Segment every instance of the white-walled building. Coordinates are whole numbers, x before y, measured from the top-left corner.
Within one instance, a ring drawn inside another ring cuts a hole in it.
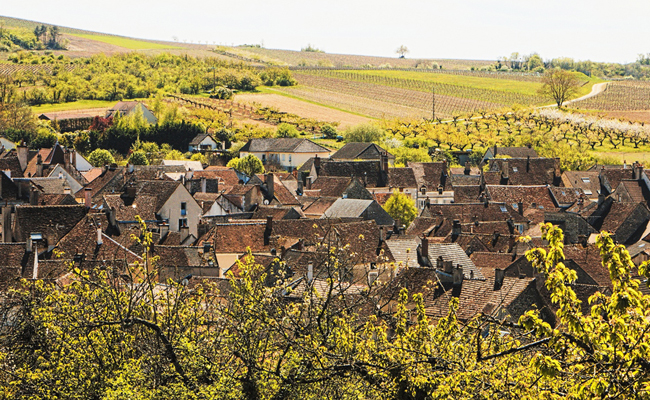
[[[263,164],[276,164],[289,171],[291,171],[299,167],[312,157],[328,158],[330,155],[330,150],[307,139],[293,138],[269,138],[265,139],[250,139],[240,150],[240,158],[245,157],[251,153],[261,160]]]

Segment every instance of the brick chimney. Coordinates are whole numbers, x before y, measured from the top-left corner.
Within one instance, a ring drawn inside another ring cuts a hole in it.
[[[429,258],[429,245],[428,238],[425,236],[423,236],[421,242],[421,252],[423,257]]]
[[[180,241],[182,245],[189,236],[189,226],[185,225],[181,227],[180,226],[179,232],[180,230]]]
[[[454,221],[453,219],[452,230],[452,237],[458,237],[462,232],[462,230],[461,225],[459,220],[455,219]]]
[[[37,206],[38,204],[39,197],[39,193],[37,189],[35,187],[31,186],[30,187],[30,194],[29,199],[31,207],[32,206]]]
[[[85,207],[88,209],[90,209],[92,205],[91,194],[91,188],[85,188],[84,191]]]
[[[505,270],[499,269],[495,269],[495,273],[494,290],[500,290],[503,284],[503,283],[505,276]]]
[[[518,213],[523,216],[524,210],[523,204],[523,200],[521,200],[517,203],[518,209]]]
[[[274,174],[272,173],[268,173],[265,178],[267,189],[268,194],[271,200],[274,198]]]
[[[101,246],[103,243],[102,230],[101,225],[98,225],[97,230],[96,228],[97,237],[96,242],[98,246]]]
[[[2,234],[3,242],[8,243],[13,241],[12,235],[11,218],[11,213],[12,209],[11,206],[2,207]]]
[[[36,176],[39,177],[43,177],[43,168],[42,157],[39,151],[39,153],[37,156],[37,169]]]
[[[24,141],[18,146],[17,147],[17,154],[21,169],[24,171],[26,169],[28,161],[29,150]]]
[[[264,233],[264,245],[269,245],[270,243],[270,237],[272,232],[273,226],[273,216],[267,216],[266,219],[266,227]]]
[[[313,162],[313,164],[317,174],[320,172],[320,166],[321,168],[320,162],[320,158],[317,156],[319,155],[315,155]]]
[[[462,285],[463,279],[464,278],[462,265],[458,264],[452,271],[453,285],[456,286]]]

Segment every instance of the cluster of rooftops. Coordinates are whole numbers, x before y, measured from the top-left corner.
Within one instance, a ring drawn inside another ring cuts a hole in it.
[[[156,166],[110,165],[94,169],[76,151],[59,146],[33,151],[22,146],[0,153],[1,238],[0,249],[0,288],[4,290],[22,278],[44,279],[64,284],[69,276],[69,264],[88,269],[98,266],[122,267],[142,261],[143,246],[130,238],[141,234],[136,215],[144,220],[154,239],[148,252],[159,257],[159,282],[191,276],[191,283],[206,280],[225,282],[228,276],[239,277],[238,261],[251,256],[267,270],[275,271],[282,265],[288,297],[299,295],[301,288],[323,285],[327,276],[328,248],[344,249],[342,269],[338,279],[359,290],[379,283],[424,294],[426,313],[435,318],[445,314],[451,296],[459,299],[459,318],[468,319],[479,313],[515,319],[533,305],[542,310],[546,319],[553,323],[555,310],[542,279],[524,255],[530,248],[544,245],[538,224],[549,221],[564,229],[566,262],[579,273],[573,286],[582,301],[594,293],[611,291],[611,284],[594,243],[599,230],[611,231],[618,242],[627,246],[635,263],[648,259],[650,181],[639,163],[610,166],[598,165],[587,171],[561,171],[559,159],[541,158],[530,148],[489,148],[480,167],[451,167],[445,162],[409,163],[403,168],[392,167],[393,155],[371,143],[350,143],[332,155],[312,154],[290,172],[278,171],[250,176],[226,166],[206,166],[192,161],[168,161]],[[395,190],[412,197],[419,215],[407,228],[381,207]],[[315,142],[282,144],[275,138],[273,147],[252,140],[246,148],[300,157],[290,149],[314,149]],[[533,238],[528,244],[516,240],[525,234]]]

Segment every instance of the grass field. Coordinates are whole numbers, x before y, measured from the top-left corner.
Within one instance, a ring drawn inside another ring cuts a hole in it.
[[[149,42],[121,37],[104,35],[80,34],[76,33],[72,35],[113,45],[122,47],[133,50],[158,49],[177,49],[180,47]]]
[[[107,108],[113,106],[117,101],[89,100],[82,100],[80,101],[65,103],[51,104],[47,104],[32,106],[32,111],[36,114],[51,112],[64,111],[69,111],[78,109]]]

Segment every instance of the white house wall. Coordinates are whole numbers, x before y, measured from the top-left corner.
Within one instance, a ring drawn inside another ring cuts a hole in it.
[[[296,169],[302,165],[311,158],[317,155],[321,158],[327,158],[330,156],[330,152],[311,153],[301,153],[279,152],[247,152],[243,151],[239,153],[241,158],[245,157],[250,154],[252,154],[261,160],[265,163],[276,160],[284,169]]]

